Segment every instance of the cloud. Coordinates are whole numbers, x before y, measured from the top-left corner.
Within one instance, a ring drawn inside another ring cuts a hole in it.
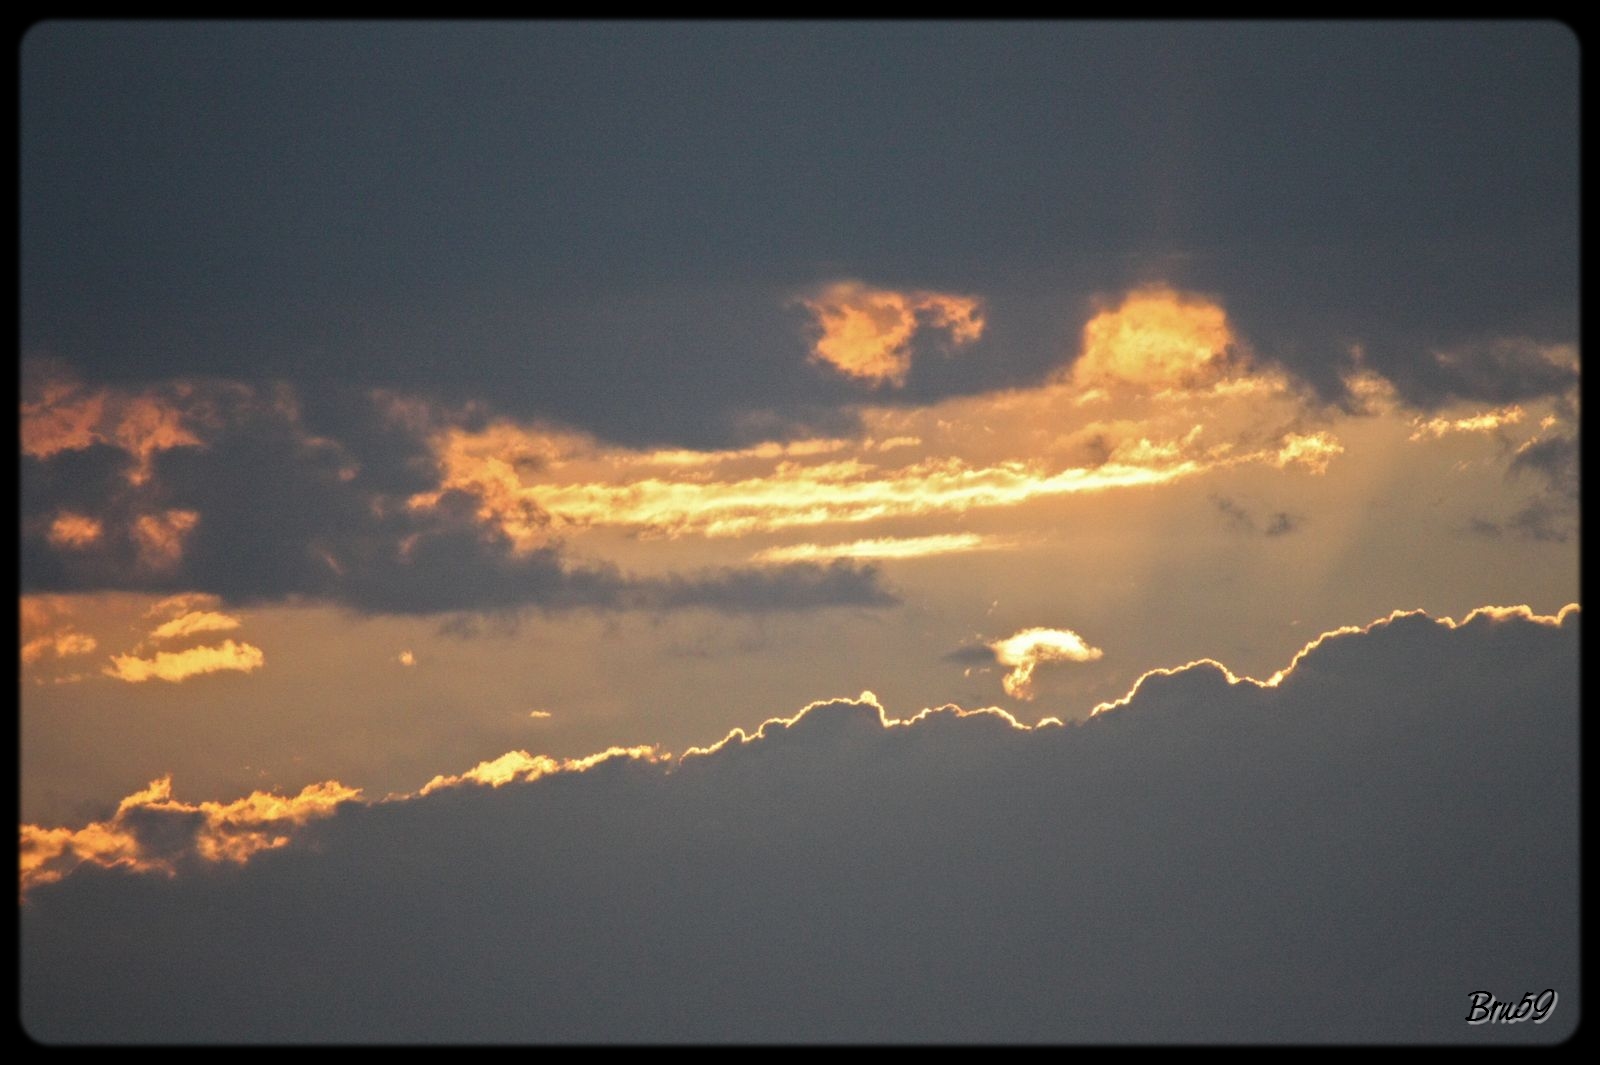
[[[215,611],[190,611],[162,623],[149,636],[150,641],[160,641],[180,638],[202,632],[229,631],[237,628],[242,624],[238,618]]]
[[[366,804],[335,784],[228,804],[178,804],[162,780],[85,829],[23,828],[28,897],[21,910],[21,1020],[44,1042],[302,1041],[587,1042],[1561,1042],[1582,1014],[1578,941],[1578,610],[1545,617],[1524,608],[1479,609],[1458,623],[1409,612],[1323,635],[1265,683],[1205,662],[1147,674],[1125,700],[1080,724],[1023,727],[1001,712],[937,708],[894,722],[874,696],[822,701],[675,761],[603,754],[585,770],[553,772],[537,756],[515,751],[414,798]],[[1525,988],[1560,992],[1550,1024],[1466,1029],[1466,997],[1478,989],[1515,999]],[[1482,914],[1516,913],[1515,935]],[[1362,1009],[1350,1009],[1351,986],[1368,989]]]
[[[854,281],[837,282],[800,301],[811,311],[821,332],[813,345],[812,358],[848,375],[878,384],[904,385],[911,369],[914,339],[921,330],[935,329],[947,332],[951,345],[959,347],[974,342],[982,335],[985,323],[980,301],[973,297],[923,291],[905,292],[872,288]]]
[[[1086,662],[1100,659],[1104,653],[1101,649],[1090,646],[1076,632],[1037,627],[1020,631],[990,644],[996,663],[1013,668],[1002,680],[1003,689],[1013,697],[1030,700],[1035,696],[1032,679],[1035,669],[1042,664],[1054,662]]]
[[[409,650],[402,650],[398,655],[396,660],[403,666],[409,667],[414,665],[416,661],[414,654]]]
[[[1228,497],[1213,494],[1210,498],[1215,508],[1226,520],[1227,525],[1232,531],[1249,534],[1258,532],[1258,523],[1246,508]],[[1259,529],[1261,534],[1268,537],[1275,537],[1289,534],[1299,530],[1305,521],[1302,517],[1283,511],[1273,513]]]
[[[1506,425],[1512,425],[1522,421],[1524,410],[1517,404],[1456,418],[1437,416],[1427,419],[1416,417],[1413,423],[1416,427],[1410,438],[1414,441],[1430,438],[1437,438],[1449,433],[1464,432],[1492,432]]]
[[[146,568],[157,571],[169,571],[175,569],[182,560],[186,538],[198,522],[200,515],[194,510],[171,509],[160,513],[140,515],[133,524],[131,533],[138,550],[139,561]]]
[[[21,406],[21,437],[23,454],[43,459],[64,451],[84,450],[100,443],[121,449],[131,461],[124,474],[133,485],[143,484],[149,479],[154,455],[166,449],[201,446],[201,441],[186,424],[192,415],[181,405],[188,395],[181,387],[171,392],[118,393],[104,388],[91,391],[55,363],[34,362],[24,368],[25,391]]]
[[[1116,308],[1102,310],[1084,325],[1081,352],[1071,371],[1071,378],[1085,390],[1108,386],[1131,385],[1152,391],[1201,388],[1237,374],[1245,367],[1223,309],[1213,301],[1187,296],[1165,287],[1152,287],[1128,293]]]
[[[94,637],[78,631],[71,620],[73,612],[69,603],[61,597],[23,595],[19,603],[20,662],[25,666],[36,664],[48,656],[62,658],[91,653],[99,645]]]
[[[75,830],[22,824],[19,867],[21,891],[56,881],[84,863],[141,873],[156,872],[171,876],[188,865],[224,862],[241,864],[260,851],[287,845],[290,832],[312,820],[332,816],[341,804],[359,799],[360,792],[331,781],[307,786],[296,796],[280,796],[259,791],[229,803],[206,802],[188,803],[173,799],[171,777],[162,777],[122,801],[111,818]]]
[[[613,759],[629,759],[653,763],[666,762],[671,757],[650,746],[638,746],[628,748],[616,747],[582,758],[556,759],[542,755],[532,755],[523,750],[508,752],[495,759],[486,761],[459,775],[436,775],[417,793],[423,797],[442,788],[454,788],[466,783],[497,788],[515,781],[530,782],[553,773],[580,773]],[[530,717],[541,716],[536,710]]]
[[[1532,474],[1542,478],[1551,492],[1575,501],[1578,495],[1579,483],[1578,465],[1579,451],[1577,439],[1563,435],[1532,439],[1518,448],[1509,466],[1510,474]]]
[[[884,537],[833,544],[800,543],[764,549],[753,556],[753,561],[765,562],[811,561],[841,559],[903,559],[980,550],[990,550],[1008,546],[1011,542],[1003,538],[972,533],[938,534],[916,537]]]
[[[316,430],[293,389],[211,381],[172,384],[172,393],[186,395],[199,446],[152,450],[148,474],[135,483],[118,476],[87,482],[73,464],[108,449],[35,448],[23,461],[23,585],[25,591],[195,591],[215,595],[232,606],[300,599],[340,603],[368,613],[426,614],[542,608],[670,609],[679,604],[732,611],[802,610],[841,605],[883,605],[893,601],[867,569],[801,567],[698,571],[657,578],[635,577],[606,562],[570,563],[537,504],[510,491],[516,475],[566,454],[556,432],[506,434],[489,425],[484,450],[442,455],[443,472],[435,472],[426,437],[436,428],[436,406],[379,392],[352,406],[335,405],[341,438]],[[66,498],[81,494],[93,482],[102,534],[67,552],[50,536]],[[818,443],[755,449],[745,460],[816,452]],[[452,463],[465,463],[476,473],[469,492],[457,486]],[[660,451],[659,462],[680,469],[686,452]],[[126,395],[106,389],[104,405],[126,404]]]
[[[103,529],[100,522],[88,516],[65,511],[57,516],[51,524],[48,535],[48,539],[52,545],[69,549],[85,547],[100,539]]]
[[[264,655],[260,648],[247,643],[236,643],[230,639],[218,645],[192,647],[178,652],[160,651],[148,659],[132,654],[111,656],[111,665],[103,671],[105,675],[131,683],[141,683],[147,680],[156,679],[176,683],[194,676],[223,671],[251,672],[264,666]]]

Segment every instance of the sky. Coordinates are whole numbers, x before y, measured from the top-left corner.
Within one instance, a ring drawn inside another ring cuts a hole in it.
[[[1579,615],[1578,38],[1559,22],[1117,23],[46,22],[20,41],[20,1010],[25,1031],[44,1042],[1557,1042],[1577,1025],[1577,704]],[[1550,988],[1555,1007],[1515,1024],[1465,1022],[1475,991],[1516,1002]]]

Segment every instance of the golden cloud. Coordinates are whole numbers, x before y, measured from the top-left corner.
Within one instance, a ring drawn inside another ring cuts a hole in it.
[[[972,533],[959,533],[900,538],[889,537],[859,540],[847,543],[829,544],[802,543],[764,549],[753,556],[755,562],[811,562],[841,559],[875,560],[882,559],[901,559],[998,548],[1010,545],[1012,541],[1003,538]]]
[[[1011,667],[1011,671],[1002,679],[1002,686],[1009,695],[1026,700],[1034,698],[1033,673],[1040,664],[1051,662],[1084,662],[1097,660],[1103,656],[1103,650],[1090,646],[1074,631],[1043,628],[1030,628],[989,644],[999,663]]]
[[[500,420],[474,430],[446,425],[430,440],[440,474],[439,488],[410,497],[411,509],[437,508],[448,491],[474,499],[477,519],[506,538],[516,552],[531,552],[565,532],[610,527],[641,537],[736,537],[837,524],[858,525],[900,518],[951,516],[982,508],[1011,507],[1037,499],[1168,483],[1247,462],[1321,473],[1344,448],[1329,430],[1310,427],[1305,398],[1283,374],[1255,366],[1234,337],[1220,305],[1162,288],[1133,293],[1085,326],[1083,351],[1071,370],[1042,385],[949,399],[923,407],[862,407],[859,438],[764,443],[736,450],[636,449],[606,446],[586,434]],[[833,548],[816,543],[766,549],[762,562],[831,557],[898,558],[977,548],[975,541],[950,533],[905,538],[863,537]],[[866,307],[858,316],[886,322],[873,335],[901,336],[916,321],[918,298],[845,285],[818,307]],[[940,311],[938,320],[968,321],[952,311]],[[976,323],[956,332],[975,335]]]
[[[151,658],[142,658],[135,655],[112,655],[112,665],[102,671],[106,675],[132,684],[154,679],[176,683],[193,676],[222,671],[252,672],[264,665],[264,654],[259,648],[247,643],[236,643],[231,638],[220,645],[192,647],[178,652],[159,652]]]
[[[980,302],[972,297],[924,291],[906,292],[872,288],[853,281],[837,282],[801,302],[813,313],[822,332],[813,346],[812,357],[848,375],[880,384],[904,385],[912,361],[912,340],[919,328],[930,327],[947,331],[954,345],[967,345],[980,337],[985,325]]]
[[[258,791],[230,803],[206,802],[195,804],[173,800],[170,775],[153,781],[148,787],[123,799],[112,818],[77,829],[43,827],[26,823],[20,826],[20,888],[24,893],[34,886],[58,880],[84,862],[136,871],[175,875],[178,863],[191,856],[211,863],[226,861],[241,864],[260,851],[288,845],[292,830],[312,820],[330,816],[342,802],[357,800],[362,792],[331,781],[307,786],[296,796],[282,796]],[[156,850],[140,837],[139,820],[152,813],[195,824],[187,848]]]
[[[1432,438],[1436,439],[1450,433],[1467,432],[1491,432],[1503,426],[1519,423],[1525,415],[1523,409],[1516,404],[1458,418],[1434,417],[1426,420],[1420,417],[1413,419],[1414,430],[1409,439],[1415,441]]]
[[[190,611],[161,624],[150,635],[150,641],[160,641],[179,638],[197,633],[217,631],[229,631],[237,628],[242,624],[238,618],[218,612],[206,611]]]
[[[613,746],[604,751],[581,758],[560,760],[544,755],[532,755],[524,750],[511,751],[491,760],[485,761],[459,775],[437,775],[421,788],[419,794],[426,795],[440,789],[469,783],[497,788],[514,781],[528,782],[553,773],[582,772],[613,758],[623,758],[653,762],[668,761],[671,755],[648,745],[630,747]],[[548,713],[533,711],[529,717],[549,717]]]
[[[1188,389],[1213,384],[1226,377],[1235,376],[1245,364],[1222,307],[1208,300],[1185,296],[1165,287],[1153,287],[1129,293],[1116,308],[1098,312],[1084,327],[1081,353],[1071,372],[1071,379],[1084,389],[1130,384],[1154,391],[1165,389]]]

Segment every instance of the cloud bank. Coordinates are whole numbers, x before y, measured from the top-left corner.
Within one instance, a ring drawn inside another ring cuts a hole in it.
[[[92,847],[74,874],[33,888],[22,908],[22,1021],[46,1042],[343,1041],[1447,1042],[1560,1041],[1578,1022],[1578,609],[1545,618],[1523,608],[1479,610],[1458,624],[1411,612],[1323,635],[1274,678],[1254,683],[1208,661],[1146,675],[1128,698],[1078,725],[1025,728],[1000,711],[933,710],[893,723],[872,696],[820,703],[676,760],[637,750],[566,765],[519,751],[429,784],[429,795],[363,805],[333,784],[309,790],[319,815],[295,820],[294,844],[263,847],[244,865],[199,855],[195,825],[213,825],[233,806],[189,807],[152,794],[118,812],[109,830],[139,810],[154,815],[140,839],[159,840],[164,823],[197,858],[186,864],[152,842],[174,877],[103,868]],[[1472,992],[1512,999],[1550,987],[1561,997],[1547,1024],[1468,1027]],[[292,820],[293,801],[262,815]],[[228,822],[253,832],[255,813]]]

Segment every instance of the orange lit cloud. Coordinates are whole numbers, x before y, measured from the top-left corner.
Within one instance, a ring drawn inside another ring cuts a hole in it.
[[[856,282],[839,282],[801,301],[815,316],[822,332],[814,345],[812,357],[850,376],[881,384],[904,385],[912,361],[912,340],[919,328],[930,327],[947,331],[954,345],[970,344],[981,336],[985,324],[979,301],[971,297],[923,291],[905,292],[871,288]]]
[[[1116,308],[1099,312],[1084,327],[1082,352],[1072,369],[1072,379],[1085,389],[1123,383],[1154,389],[1208,386],[1233,373],[1241,359],[1235,349],[1236,341],[1220,305],[1159,287],[1130,292]]]
[[[1043,628],[1030,628],[989,644],[1000,664],[1011,667],[1011,671],[1001,680],[1007,694],[1030,701],[1034,696],[1032,680],[1035,669],[1043,663],[1068,661],[1083,662],[1097,660],[1103,656],[1103,650],[1088,645],[1075,631]]]
[[[154,454],[165,449],[201,445],[200,439],[186,426],[184,412],[170,399],[151,393],[128,395],[105,389],[89,391],[71,380],[55,379],[41,383],[21,405],[21,438],[23,454],[43,459],[67,450],[82,450],[101,443],[124,449],[134,461],[126,476],[135,485],[148,481]]]
[[[142,872],[159,872],[171,877],[184,859],[192,857],[209,862],[243,863],[256,853],[288,844],[292,830],[312,820],[330,816],[341,803],[358,799],[361,792],[332,781],[307,786],[295,797],[258,792],[229,803],[208,802],[186,803],[172,799],[170,777],[163,777],[123,800],[110,820],[92,823],[80,829],[49,828],[28,824],[20,825],[20,888],[24,893],[34,886],[58,880],[84,862]],[[165,834],[148,832],[151,817],[186,828],[187,837],[180,847],[156,845],[155,839]]]
[[[241,623],[238,618],[217,612],[207,611],[190,611],[161,624],[150,635],[151,641],[158,641],[179,638],[197,633],[216,631],[228,631],[238,628]]]
[[[103,670],[105,675],[131,683],[139,683],[152,679],[177,683],[193,676],[222,671],[252,672],[264,665],[264,654],[259,648],[247,643],[235,643],[231,638],[220,645],[192,647],[178,652],[159,652],[149,659],[133,655],[112,655],[112,665]]]
[[[153,570],[167,570],[175,567],[182,558],[184,541],[187,535],[199,522],[199,514],[191,510],[172,509],[161,513],[141,515],[133,524],[130,534],[138,547],[140,563]]]
[[[75,549],[80,549],[88,546],[99,540],[103,531],[101,522],[85,515],[64,511],[54,519],[47,534],[49,542],[54,546]]]
[[[69,627],[48,635],[37,637],[22,644],[20,657],[23,663],[32,663],[38,661],[47,653],[52,653],[58,658],[90,653],[95,650],[97,643],[93,637],[77,632]]]
[[[447,424],[430,440],[439,469],[439,488],[410,497],[411,509],[438,508],[449,491],[473,499],[477,518],[526,554],[569,532],[610,526],[643,537],[734,537],[837,524],[858,525],[898,518],[947,516],[1075,494],[1164,484],[1247,463],[1321,474],[1345,448],[1329,429],[1309,424],[1317,414],[1284,374],[1252,364],[1216,303],[1162,289],[1138,291],[1085,326],[1081,355],[1071,369],[1042,385],[947,399],[924,407],[863,407],[856,410],[863,428],[859,438],[764,443],[731,451],[639,450],[605,445],[586,434],[500,420],[473,430]],[[769,548],[758,557],[765,561],[831,557],[900,558],[978,547],[952,533],[902,538],[864,537],[834,548],[814,544]],[[912,305],[885,298],[894,318]]]
[[[77,631],[71,621],[72,609],[65,598],[54,596],[30,595],[21,597],[19,603],[19,634],[21,639],[20,656],[22,664],[29,665],[39,662],[49,654],[59,658],[90,653],[95,650],[97,643],[93,637]]]
[[[1415,429],[1409,438],[1413,441],[1439,437],[1456,432],[1490,432],[1503,426],[1519,423],[1524,415],[1523,409],[1515,404],[1459,418],[1436,417],[1424,420],[1420,416],[1413,421]]]
[[[623,758],[653,762],[670,761],[670,754],[658,752],[654,746],[642,745],[627,748],[614,746],[602,752],[576,759],[556,759],[543,755],[532,755],[524,750],[511,751],[494,759],[486,761],[459,775],[437,775],[421,788],[419,794],[426,795],[439,789],[469,783],[497,788],[513,781],[532,781],[549,774],[567,772],[582,772],[613,758]],[[538,717],[542,712],[534,711],[529,717]]]
[[[403,666],[409,667],[414,665],[416,661],[414,654],[409,650],[402,650],[397,657],[397,661]]]

